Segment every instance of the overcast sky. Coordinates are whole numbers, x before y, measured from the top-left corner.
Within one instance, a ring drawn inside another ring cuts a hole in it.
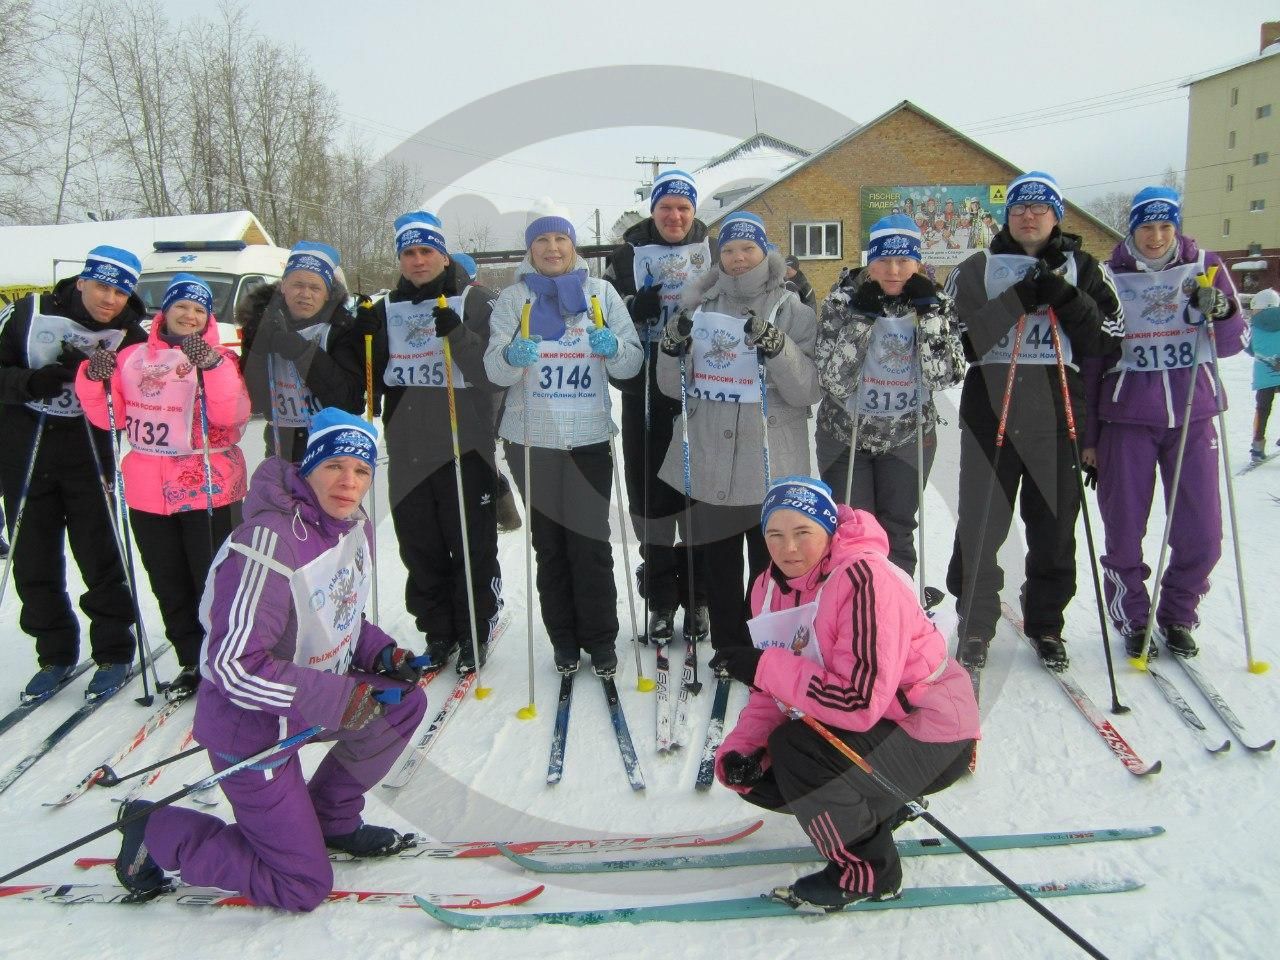
[[[500,213],[527,209],[545,195],[568,207],[581,232],[591,233],[594,208],[601,208],[604,230],[629,203],[642,175],[636,155],[674,157],[689,170],[758,128],[777,134],[785,127],[797,141],[812,128],[810,148],[832,138],[825,128],[834,116],[864,122],[907,98],[1019,166],[1050,170],[1077,203],[1112,190],[1132,190],[1185,163],[1187,92],[1177,84],[1256,55],[1261,22],[1280,17],[1275,2],[1233,0],[1211,11],[1209,4],[1169,0],[1157,6],[1080,1],[1049,6],[1001,1],[892,3],[772,2],[615,4],[602,0],[451,2],[309,0],[305,3],[256,3],[250,12],[259,29],[306,52],[320,77],[336,92],[349,132],[376,157],[390,152],[474,101],[498,94],[470,129],[455,116],[441,149],[483,165],[458,176],[449,168],[423,201],[437,207],[459,192],[482,198]],[[507,124],[526,143],[543,122],[552,133],[565,129],[580,101],[574,93],[539,99],[531,82],[567,71],[630,65],[694,66],[744,79],[723,85],[702,107],[727,119],[707,132],[662,126],[651,118],[690,93],[677,85],[649,78],[629,87],[610,72],[611,122],[593,116],[584,130],[506,152]],[[208,0],[165,0],[175,21],[208,13]],[[760,90],[777,88],[793,97],[758,98],[755,121],[751,111],[752,77]],[[816,120],[796,131],[812,107]]]

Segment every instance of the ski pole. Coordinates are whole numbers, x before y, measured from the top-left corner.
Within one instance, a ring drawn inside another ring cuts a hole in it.
[[[27,498],[34,472],[36,462],[43,436],[47,412],[42,409],[38,415],[36,431],[29,462],[24,477],[23,485],[18,498],[16,512],[12,514],[13,523],[9,553],[5,561],[3,573],[0,577],[0,604],[2,604],[7,589],[11,568],[13,564]]]
[[[533,622],[534,574],[533,570],[532,527],[534,514],[530,448],[528,368],[522,375],[522,388],[524,392],[524,429],[523,472],[526,518],[525,533],[526,589],[526,629],[528,657],[528,704],[517,711],[517,717],[523,721],[537,717],[535,698]],[[520,332],[522,337],[528,338],[531,300],[527,298],[522,308],[520,319]]]
[[[1006,435],[1007,423],[1016,371],[1016,367],[1026,323],[1026,314],[1022,313],[1015,324],[1014,342],[1001,405],[1001,411],[994,443],[994,449],[990,466],[991,472],[983,507],[982,519],[978,529],[976,549],[973,554],[974,564],[962,564],[961,591],[965,592],[965,579],[970,581],[962,622],[965,630],[969,630],[969,622],[976,590],[976,576],[982,562],[982,551],[985,545],[985,536],[990,517],[991,505],[997,481],[999,463]],[[970,568],[975,572],[969,576]]]
[[[95,769],[91,775],[96,774],[93,780],[93,784],[104,787],[112,787],[193,755],[205,751],[203,746],[197,745],[165,758],[125,774],[117,774],[110,765],[104,764]]]
[[[278,753],[294,748],[323,731],[323,726],[315,725],[292,736],[283,739],[265,749],[195,783],[182,788],[136,812],[95,830],[0,877],[1,884],[53,860],[98,838],[107,835],[151,814],[194,792],[208,789],[231,776]]]
[[[925,401],[925,390],[917,323],[915,348],[917,371],[916,413],[915,434],[916,443],[917,501],[917,568],[919,596],[922,607],[926,606],[925,517],[924,505],[925,485],[924,425]]]
[[[276,399],[278,386],[275,375],[274,354],[268,349],[266,357],[267,369],[269,384],[268,415],[272,432],[274,448],[274,455],[279,458],[283,456],[279,425],[277,420]]]
[[[651,382],[650,377],[652,345],[648,326],[646,325],[645,355],[643,368],[644,386],[643,417],[643,439],[644,443],[643,460],[642,499],[643,518],[642,523],[641,542],[638,547],[643,573],[642,595],[644,600],[643,620],[645,624],[644,641],[647,645],[650,639],[647,633],[650,619],[650,579],[649,559],[653,551],[650,535],[650,517],[651,455],[650,451],[651,435]],[[690,596],[689,603],[694,603]]]
[[[762,429],[762,448],[764,491],[767,497],[771,481],[769,455],[768,416],[766,370],[764,349],[757,345],[755,350],[757,363],[757,384],[760,395],[760,406]],[[749,320],[755,319],[755,312],[748,308],[747,312]]]
[[[474,668],[476,676],[474,696],[478,699],[485,699],[491,692],[491,688],[484,687],[481,681],[481,651],[478,635],[467,519],[465,510],[463,472],[450,342],[447,337],[442,337],[447,396],[455,470],[456,492],[463,553],[463,561]],[[438,309],[448,309],[448,299],[442,293],[437,300]],[[367,344],[371,344],[371,337],[366,337]]]
[[[622,464],[618,457],[612,419],[611,400],[606,382],[604,387],[605,403],[615,494],[617,501],[617,510],[624,552],[624,570],[632,632],[632,643],[637,669],[637,691],[650,692],[655,689],[655,682],[644,675],[641,657],[632,579],[629,567],[630,552],[626,513],[623,500],[621,474]],[[598,297],[594,293],[590,298],[595,327],[604,328],[604,319]]]
[[[1233,546],[1245,646],[1247,670],[1251,673],[1260,674],[1267,672],[1271,666],[1267,661],[1254,660],[1245,591],[1243,566],[1233,482],[1234,475],[1230,464],[1225,417],[1225,388],[1219,375],[1219,358],[1216,343],[1216,333],[1211,320],[1206,319],[1204,325],[1207,331],[1212,365],[1212,376],[1217,388],[1216,401],[1220,440],[1228,498],[1229,518],[1231,523]],[[1200,275],[1197,279],[1202,287],[1211,286],[1218,267],[1208,267],[1207,275]]]
[[[134,700],[141,705],[150,706],[154,701],[147,678],[148,660],[157,691],[160,686],[155,660],[140,608],[136,583],[136,570],[134,566],[124,479],[120,459],[120,441],[115,413],[112,381],[110,377],[103,382],[111,437],[116,493],[119,504],[117,516],[111,507],[111,499],[103,488],[109,516],[113,521],[113,528],[129,591],[138,634],[138,654],[144,695]],[[98,468],[100,476],[104,476],[91,424],[85,415],[84,420],[88,442]]]
[[[801,714],[802,721],[869,778],[876,787],[892,796],[899,802],[911,808],[913,813],[931,826],[1018,897],[1032,908],[1089,955],[1100,960],[1107,960],[1106,956],[1074,929],[1025,890],[970,844],[935,817],[917,800],[901,789],[898,785],[875,769],[849,745],[840,739],[822,722],[806,714]]]
[[[1193,357],[1178,443],[1175,455],[1175,465],[1167,499],[1165,524],[1152,587],[1148,618],[1143,637],[1142,648],[1138,656],[1128,658],[1131,665],[1142,672],[1147,669],[1149,650],[1155,625],[1155,616],[1161,591],[1161,582],[1166,566],[1174,516],[1178,499],[1179,489],[1188,437],[1197,379],[1201,364],[1200,347],[1205,324],[1201,323],[1197,328],[1193,349]]]
[[[853,408],[849,413],[851,420],[851,437],[849,446],[848,461],[844,489],[844,504],[851,506],[854,465],[861,423],[857,398],[861,396],[863,381],[863,375],[860,369],[854,396],[855,400]]]
[[[1063,352],[1060,327],[1055,310],[1051,305],[1048,309],[1049,324],[1054,349],[1068,435],[1090,562],[1090,570],[1093,583],[1097,611],[1112,699],[1111,712],[1118,715],[1128,713],[1130,708],[1120,703],[1114,669],[1108,624],[1098,564],[1098,556],[1093,535],[1089,508],[1086,494],[1077,429],[1070,395]]]
[[[376,474],[370,485],[370,517],[372,552],[371,564],[372,580],[371,597],[373,609],[372,623],[376,626],[379,622],[378,562],[377,557],[377,529],[378,515]],[[373,338],[372,334],[364,334],[365,361],[366,419],[372,425],[374,420]]]
[[[693,540],[692,495],[690,446],[688,436],[687,389],[688,385],[687,364],[688,345],[690,341],[686,340],[681,347],[679,358],[681,412],[680,416],[683,460],[683,479],[685,499],[684,507],[685,519],[685,546],[688,584],[687,591],[689,602],[693,604],[695,595]],[[702,685],[698,678],[698,658],[693,656],[693,679],[686,687],[692,695],[697,695],[701,689]]]
[[[198,400],[200,408],[202,435],[202,454],[205,485],[208,544],[210,557],[214,556],[214,535],[213,531],[214,497],[213,493],[207,393],[202,370],[197,367]]]

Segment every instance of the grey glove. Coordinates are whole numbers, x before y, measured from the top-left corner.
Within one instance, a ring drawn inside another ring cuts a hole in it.
[[[751,310],[747,310],[748,315],[743,329],[748,346],[755,347],[761,350],[766,358],[774,359],[782,350],[785,343],[784,335],[776,326],[766,320],[762,320]]]
[[[687,311],[682,311],[669,320],[665,328],[660,344],[661,350],[668,355],[675,357],[687,350],[691,340],[692,320]]]
[[[1216,320],[1226,316],[1230,310],[1230,303],[1226,295],[1214,286],[1210,285],[1199,288],[1196,292],[1196,308],[1210,320]]]

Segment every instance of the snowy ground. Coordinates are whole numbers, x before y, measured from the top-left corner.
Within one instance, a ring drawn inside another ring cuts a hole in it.
[[[1121,700],[1134,708],[1116,724],[1144,758],[1163,760],[1164,772],[1142,780],[1126,772],[1022,645],[1001,629],[984,679],[984,735],[978,772],[933,801],[932,812],[960,832],[1034,831],[1163,824],[1166,836],[1135,842],[993,855],[1002,868],[1023,881],[1132,875],[1145,880],[1146,889],[1122,895],[1053,901],[1050,906],[1111,957],[1253,957],[1266,955],[1280,877],[1280,839],[1268,810],[1280,789],[1279,758],[1233,750],[1212,757],[1193,740],[1149,681],[1120,662]],[[816,919],[800,918],[688,926],[662,925],[468,932],[446,930],[416,910],[333,905],[301,917],[254,909],[200,911],[162,902],[136,908],[0,902],[0,955],[164,960],[173,955],[261,960],[302,957],[422,958],[519,952],[530,958],[677,952],[687,958],[862,956],[939,958],[1080,956],[1078,950],[1021,903]],[[525,590],[522,534],[502,536],[502,559],[512,623],[484,677],[494,695],[464,705],[413,782],[397,793],[376,787],[367,817],[442,839],[521,839],[710,828],[752,820],[756,811],[723,789],[694,793],[695,753],[660,757],[653,752],[653,695],[635,692],[635,660],[625,648],[619,682],[649,788],[641,795],[628,790],[600,691],[587,673],[579,681],[563,782],[553,789],[543,784],[557,681],[540,621],[534,624],[538,718],[522,723],[514,712],[526,703]],[[111,753],[144,714],[127,696],[101,709],[91,730],[64,744],[0,797],[0,868],[7,870],[112,819],[110,791],[97,788],[62,811],[41,808]],[[751,896],[811,868],[755,867],[746,869],[557,879],[525,910],[658,903],[694,897]],[[1248,726],[1269,737],[1280,731],[1280,668],[1263,677],[1247,674],[1229,542],[1199,632],[1204,664]],[[1280,593],[1271,593],[1270,563],[1280,560],[1280,507],[1270,495],[1280,489],[1280,462],[1260,468],[1236,482],[1257,658],[1280,659],[1271,625],[1280,620]],[[512,891],[538,883],[506,862],[440,860],[341,864],[336,871],[340,887],[394,891]],[[950,548],[958,450],[952,410],[929,490],[926,567],[931,583],[941,584]],[[1110,703],[1082,534],[1079,594],[1068,611],[1068,635],[1078,678],[1103,709]],[[380,526],[382,624],[407,643],[421,643],[399,602],[403,578],[389,521]],[[16,762],[74,708],[84,680],[3,737],[4,767]],[[1246,458],[1252,408],[1247,357],[1226,361],[1224,375],[1233,399],[1228,444],[1237,470]],[[986,874],[962,856],[907,861],[907,883],[987,883]],[[0,702],[11,703],[34,667],[31,642],[14,627],[0,654]],[[766,826],[741,845],[771,846],[804,842],[793,821],[767,814]],[[190,718],[182,713],[125,766],[173,751]],[[87,882],[68,857],[33,871],[23,882]],[[167,774],[152,790],[158,797],[207,770],[199,757]],[[1014,599],[1021,563],[1016,535],[1002,557]],[[708,689],[696,702],[695,739],[700,741],[712,700]],[[1176,670],[1191,703],[1215,731],[1222,726]],[[1154,566],[1163,520],[1157,514],[1149,527],[1148,560]],[[617,562],[619,616],[627,630],[623,576],[633,563]],[[112,856],[117,842],[104,837],[81,852]],[[148,597],[143,606],[153,635],[160,635],[157,609]],[[18,607],[11,589],[0,616],[15,625]],[[257,432],[244,444],[252,457],[261,451]],[[446,690],[441,679],[429,691],[436,706]],[[737,687],[730,713],[745,699]],[[314,765],[320,749],[303,754]]]

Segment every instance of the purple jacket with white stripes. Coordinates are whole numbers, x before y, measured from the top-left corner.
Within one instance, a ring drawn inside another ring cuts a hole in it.
[[[244,521],[221,548],[209,575],[200,611],[206,631],[200,666],[204,681],[199,685],[194,730],[196,740],[210,750],[240,758],[316,723],[330,730],[339,728],[346,703],[381,650],[394,640],[363,617],[349,674],[323,672],[294,662],[298,624],[289,580],[275,563],[294,571],[334,548],[357,521],[338,521],[325,514],[295,466],[275,457],[266,459],[254,473],[244,505]],[[275,561],[271,567],[231,548],[235,542]],[[372,537],[366,524],[365,537],[372,552]]]

